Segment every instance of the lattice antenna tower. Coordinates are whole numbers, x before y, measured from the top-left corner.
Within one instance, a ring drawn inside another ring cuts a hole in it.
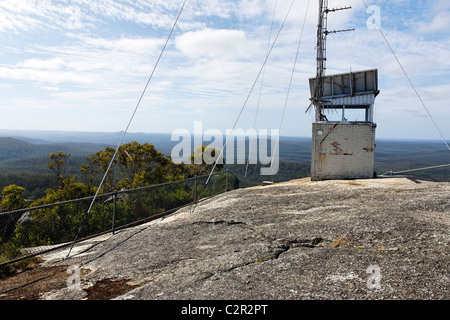
[[[328,103],[327,101],[323,99],[324,91],[324,82],[326,66],[326,46],[327,36],[330,34],[354,31],[354,29],[337,30],[329,31],[327,25],[328,15],[330,12],[334,12],[351,9],[351,6],[331,9],[328,8],[328,0],[319,0],[319,18],[317,34],[317,71],[316,78],[317,80],[314,97],[311,101],[316,110],[316,121],[320,121],[323,115],[323,110],[327,107]]]

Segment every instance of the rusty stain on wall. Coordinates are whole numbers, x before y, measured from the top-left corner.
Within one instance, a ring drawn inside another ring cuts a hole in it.
[[[331,143],[331,145],[333,147],[333,151],[330,151],[329,155],[336,155],[349,156],[353,155],[353,153],[343,152],[345,151],[341,148],[341,144],[338,142],[335,142]]]

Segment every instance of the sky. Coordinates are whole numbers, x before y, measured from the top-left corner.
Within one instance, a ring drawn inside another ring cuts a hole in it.
[[[310,137],[314,113],[304,113],[309,105],[310,94],[308,80],[316,74],[315,50],[319,0],[296,0],[263,70],[268,50],[286,17],[291,0],[188,0],[130,126],[128,132],[171,133],[179,128],[193,131],[195,122],[201,121],[204,130],[217,129],[224,133],[236,123],[236,129],[279,129],[282,136]],[[0,129],[85,131],[92,132],[118,132],[126,129],[184,0],[0,0]],[[329,35],[327,45],[327,74],[378,69],[380,94],[375,103],[375,119],[378,139],[441,139],[440,135],[401,69],[379,30],[367,27],[371,16],[366,6],[377,5],[380,9],[380,24],[385,36],[445,138],[450,139],[450,0],[364,0],[329,0],[329,8],[351,6],[352,9],[328,14],[328,30],[352,29],[356,31]]]

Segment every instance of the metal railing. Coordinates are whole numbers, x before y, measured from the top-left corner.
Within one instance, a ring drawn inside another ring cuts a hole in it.
[[[94,237],[150,221],[174,212],[183,207],[194,204],[203,199],[217,195],[221,193],[240,188],[240,180],[230,171],[215,172],[206,186],[208,175],[134,189],[118,191],[97,196],[89,214],[87,213],[94,196],[35,207],[0,213],[0,266],[6,265],[43,254]]]
[[[444,164],[446,165],[441,165],[414,169],[400,171],[396,171],[396,172],[392,170],[390,171],[388,171],[381,175],[381,176],[385,176],[389,174],[390,176],[398,174],[414,172],[421,171],[436,169],[440,168],[449,167],[450,165],[450,164]]]

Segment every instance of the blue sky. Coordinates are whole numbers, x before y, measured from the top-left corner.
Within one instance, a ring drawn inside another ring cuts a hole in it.
[[[0,0],[0,129],[21,129],[118,132],[125,129],[183,1],[179,0]],[[169,133],[180,128],[193,131],[194,121],[203,121],[203,129],[215,128],[224,132],[232,127],[265,59],[274,15],[272,39],[280,27],[291,0],[188,0],[178,25],[130,128],[130,132]],[[329,0],[330,8],[351,5],[353,9],[329,14],[329,29],[356,28],[355,32],[329,35],[327,74],[378,68],[381,93],[377,99],[375,117],[378,126],[377,137],[397,139],[440,139],[438,132],[407,81],[379,31],[367,29],[368,14],[362,0]],[[365,0],[367,4],[381,7],[381,27],[445,137],[450,140],[450,18],[450,1]],[[297,0],[265,68],[256,128],[275,129],[279,127],[308,0]],[[313,114],[304,114],[309,102],[308,78],[315,76],[315,49],[318,1],[311,0],[281,135],[310,137]],[[259,81],[236,128],[253,128],[261,85]]]

